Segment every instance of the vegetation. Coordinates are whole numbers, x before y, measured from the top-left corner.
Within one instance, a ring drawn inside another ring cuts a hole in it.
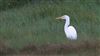
[[[100,1],[98,0],[65,0],[51,0],[49,1],[45,0],[39,1],[41,0],[0,0],[0,38],[1,42],[5,43],[5,45],[14,49],[18,50],[22,48],[27,45],[32,44],[36,45],[36,46],[44,44],[60,44],[73,43],[73,41],[68,40],[65,36],[63,29],[64,21],[62,20],[56,20],[55,18],[59,16],[61,16],[65,14],[69,15],[71,18],[71,25],[72,25],[77,29],[78,35],[78,40],[75,41],[75,43],[83,43],[85,41],[93,42],[100,41],[100,22]]]

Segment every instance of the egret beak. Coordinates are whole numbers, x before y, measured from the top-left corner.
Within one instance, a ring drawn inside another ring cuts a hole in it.
[[[62,19],[62,17],[58,17],[55,19]]]

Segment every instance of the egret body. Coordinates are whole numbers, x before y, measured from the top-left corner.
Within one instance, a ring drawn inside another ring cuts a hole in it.
[[[67,15],[63,15],[65,16],[62,16],[55,19],[64,19],[65,20],[64,31],[67,38],[72,40],[76,40],[77,38],[77,34],[76,30],[73,26],[69,26],[70,24],[70,17]]]

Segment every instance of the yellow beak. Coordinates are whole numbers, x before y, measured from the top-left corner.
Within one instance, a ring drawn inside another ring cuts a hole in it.
[[[62,19],[62,17],[58,17],[55,19]]]

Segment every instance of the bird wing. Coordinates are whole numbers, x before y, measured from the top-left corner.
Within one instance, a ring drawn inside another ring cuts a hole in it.
[[[69,26],[65,32],[66,33],[68,38],[73,39],[77,39],[77,34],[76,30],[73,26]]]

